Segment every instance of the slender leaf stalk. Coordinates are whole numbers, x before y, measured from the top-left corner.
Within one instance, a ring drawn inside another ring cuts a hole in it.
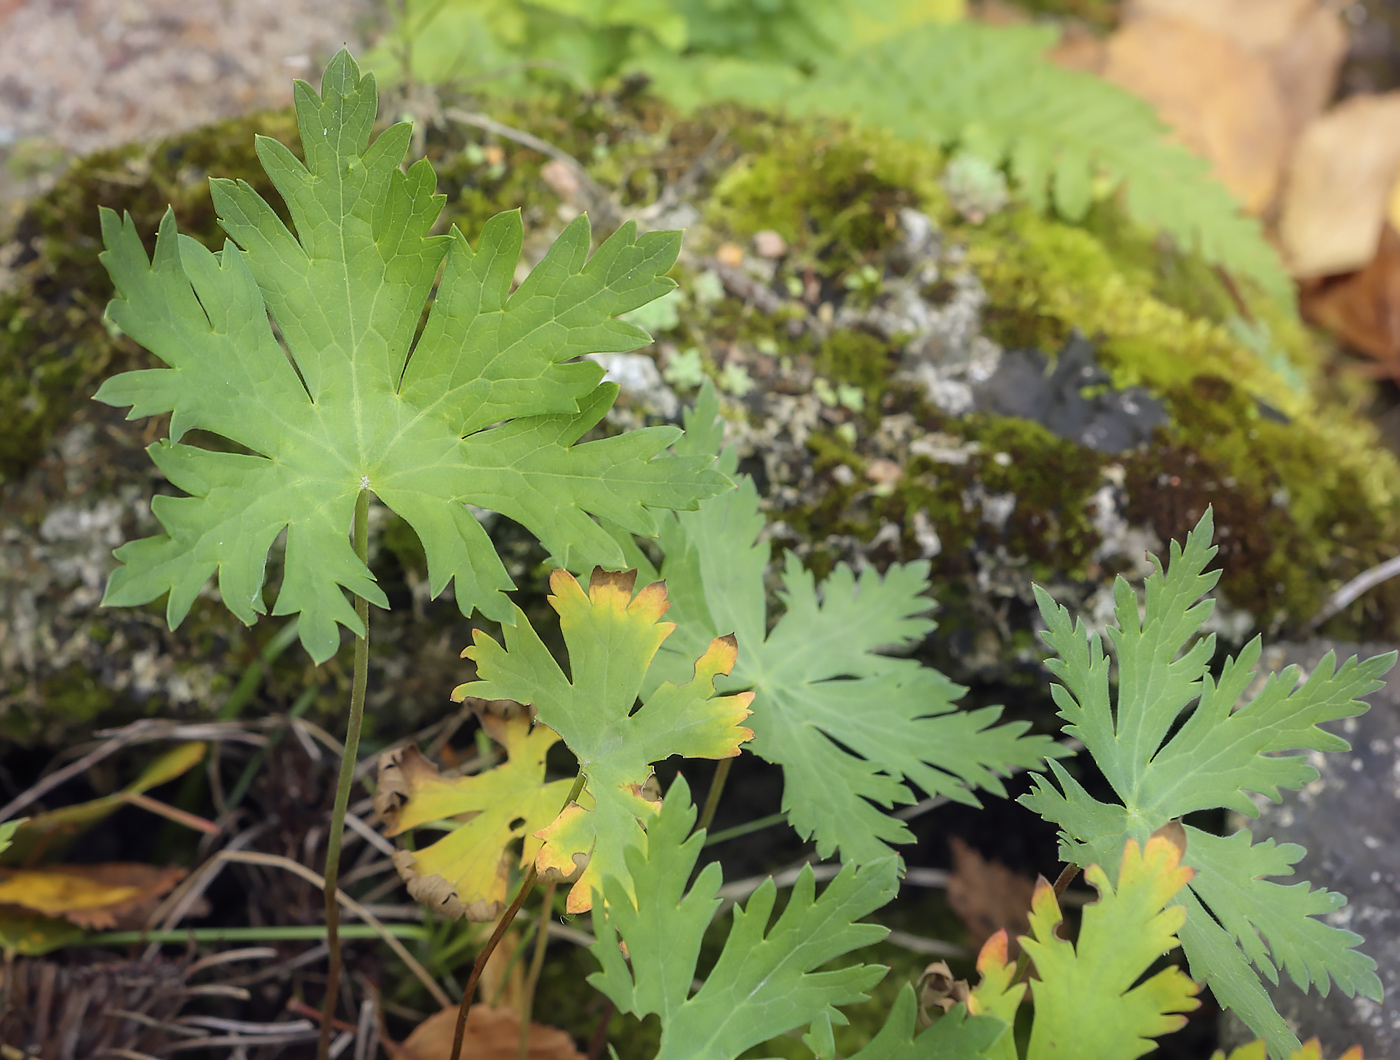
[[[786,812],[779,812],[733,827],[708,834],[704,842],[705,848],[759,831],[787,822],[787,816]]]
[[[697,831],[707,829],[713,820],[734,759],[730,758],[724,758],[719,761],[707,795],[706,801],[696,826]]]
[[[351,703],[346,737],[328,837],[325,870],[326,937],[329,950],[326,990],[323,1006],[317,1060],[328,1060],[333,1020],[336,1006],[342,962],[339,933],[338,873],[342,841],[349,798],[353,783],[366,694],[369,622],[368,601],[357,596],[355,603],[357,614],[364,630],[364,636],[356,638],[354,657]],[[353,535],[354,550],[362,562],[367,562],[368,548],[367,542],[369,491],[362,488],[357,498],[354,512]]]
[[[515,918],[523,904],[538,875],[536,865],[532,862],[514,899],[502,915],[489,939],[476,958],[469,978],[464,988],[455,1029],[451,1060],[460,1060],[468,1011],[487,962]],[[560,810],[575,801],[583,789],[586,779],[584,773],[580,771]]]
[[[520,1010],[519,1060],[528,1060],[530,1029],[534,996],[542,970],[549,937],[557,880],[547,879],[542,902],[534,950],[526,979]]]

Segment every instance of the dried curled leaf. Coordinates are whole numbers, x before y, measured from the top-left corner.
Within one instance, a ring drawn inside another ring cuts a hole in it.
[[[504,749],[508,760],[480,774],[447,778],[413,746],[381,755],[375,807],[388,826],[385,834],[393,836],[412,828],[442,823],[451,829],[443,839],[417,850],[398,850],[393,860],[415,900],[449,917],[490,921],[504,907],[512,845],[522,843],[517,861],[524,866],[536,857],[542,842],[534,834],[556,818],[570,789],[570,780],[545,782],[545,757],[560,737],[545,725],[533,725],[524,713],[506,719],[483,713],[486,730]]]

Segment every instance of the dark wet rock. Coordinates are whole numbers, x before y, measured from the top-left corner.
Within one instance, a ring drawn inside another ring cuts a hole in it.
[[[1094,345],[1076,333],[1052,361],[1038,349],[1005,351],[994,375],[973,389],[977,410],[1027,419],[1042,424],[1058,437],[1069,439],[1098,452],[1116,454],[1137,448],[1149,440],[1158,426],[1168,423],[1166,407],[1143,387],[1114,388],[1110,374],[1096,361]]]
[[[1392,669],[1384,687],[1368,698],[1372,708],[1363,715],[1327,727],[1349,741],[1352,750],[1310,755],[1320,778],[1297,792],[1285,792],[1281,804],[1259,797],[1260,819],[1246,822],[1256,838],[1303,845],[1308,854],[1295,866],[1296,878],[1345,895],[1349,904],[1324,918],[1334,926],[1356,932],[1367,941],[1359,948],[1376,961],[1386,1000],[1381,1004],[1362,997],[1348,998],[1334,987],[1326,998],[1313,990],[1304,995],[1284,975],[1281,985],[1268,987],[1277,1008],[1301,1038],[1319,1037],[1325,1057],[1337,1055],[1356,1044],[1367,1058],[1400,1057],[1400,899],[1400,670]],[[1393,650],[1396,645],[1313,642],[1274,646],[1264,652],[1263,667],[1274,671],[1296,663],[1308,673],[1329,649],[1341,660],[1357,654],[1363,658]],[[1248,1033],[1228,1017],[1227,1033],[1238,1042],[1248,1040]]]

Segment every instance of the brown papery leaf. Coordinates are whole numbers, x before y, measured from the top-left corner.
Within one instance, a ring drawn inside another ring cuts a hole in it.
[[[1400,91],[1377,96],[1353,96],[1307,126],[1298,142],[1291,162],[1279,228],[1287,263],[1295,278],[1319,278],[1363,269],[1376,255],[1390,194],[1400,167]]]
[[[998,862],[983,859],[980,854],[957,837],[949,839],[953,857],[953,871],[947,889],[948,903],[968,928],[970,947],[978,950],[997,930],[1006,929],[1012,937],[1029,933],[1029,912],[1035,884],[1031,879],[1016,874]]]
[[[520,1018],[512,1009],[475,1005],[469,1010],[461,1056],[473,1060],[514,1060],[519,1054]],[[458,1011],[456,1007],[440,1011],[422,1022],[401,1045],[389,1047],[393,1060],[450,1060]],[[531,1022],[527,1057],[531,1060],[585,1060],[565,1031]]]
[[[1109,39],[1104,77],[1149,102],[1182,142],[1211,161],[1214,174],[1238,197],[1248,212],[1259,214],[1272,202],[1280,181],[1289,145],[1288,122],[1280,92],[1268,60],[1230,39],[1184,19],[1152,16],[1127,23]]]
[[[119,919],[148,908],[187,875],[183,868],[127,863],[108,863],[94,866],[62,865],[30,870],[0,869],[0,905],[16,906],[51,917],[62,918],[78,926],[98,930],[109,930],[118,926]]]
[[[1300,292],[1300,308],[1305,319],[1334,333],[1350,346],[1378,361],[1376,374],[1400,379],[1400,236],[1388,223],[1383,229],[1378,249],[1372,260],[1362,270],[1342,276],[1303,282]]]

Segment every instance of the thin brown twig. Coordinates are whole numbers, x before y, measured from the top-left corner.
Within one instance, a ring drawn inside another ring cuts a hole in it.
[[[477,986],[490,956],[495,950],[521,908],[538,875],[536,865],[532,862],[515,897],[502,915],[486,944],[477,956],[458,1007],[458,1017],[455,1024],[453,1046],[450,1060],[461,1060],[461,1051],[464,1040],[467,1017]]]
[[[487,962],[518,913],[538,875],[536,864],[532,862],[513,901],[501,916],[487,943],[476,957],[470,976],[464,989],[458,1009],[451,1060],[460,1060],[468,1011]],[[561,807],[561,812],[578,798],[586,784],[586,775],[581,769]]]

